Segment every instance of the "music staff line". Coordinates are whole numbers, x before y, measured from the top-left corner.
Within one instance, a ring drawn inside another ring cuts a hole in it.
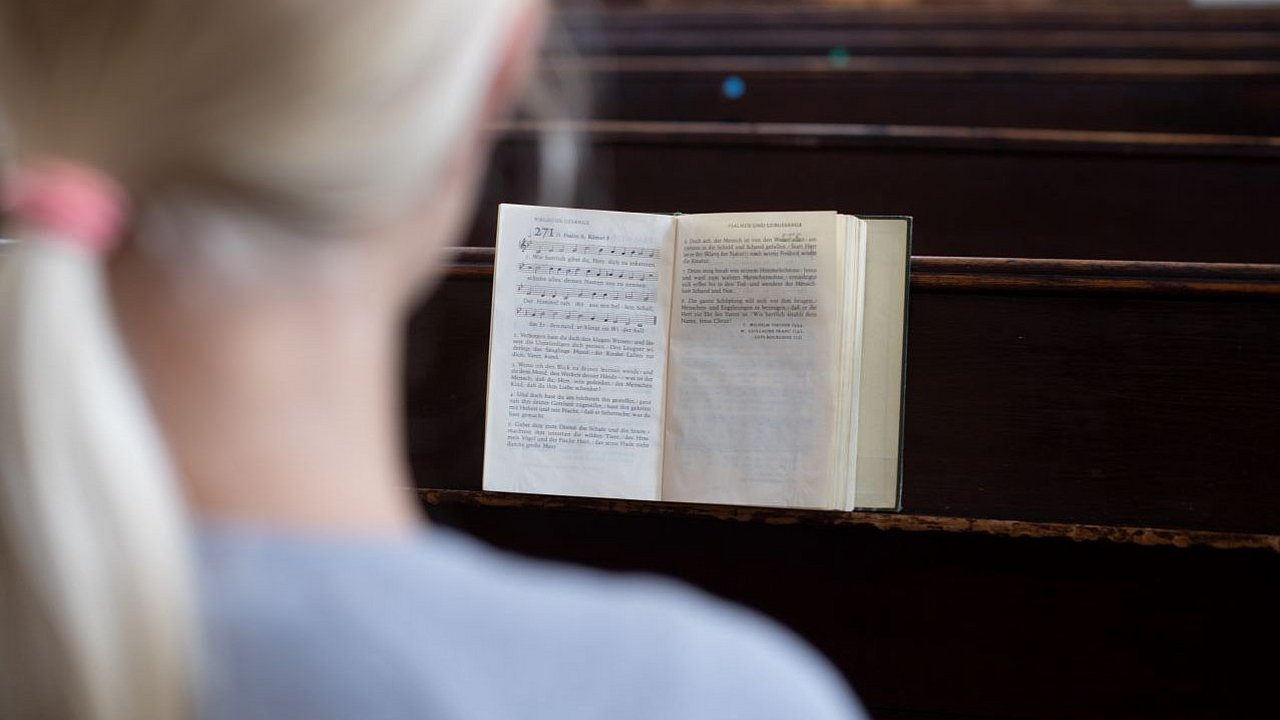
[[[517,288],[517,293],[534,297],[568,299],[572,298],[650,302],[655,301],[655,293],[644,291],[612,291],[546,286],[520,284]]]
[[[656,325],[656,315],[642,315],[586,311],[572,311],[566,310],[544,309],[533,307],[520,307],[515,310],[518,317],[541,318],[586,321],[641,327]]]
[[[531,250],[535,252],[557,252],[590,255],[601,255],[650,258],[658,259],[658,250],[650,248],[645,248],[626,246],[605,246],[588,244],[568,243],[545,240],[533,240],[526,237],[519,243],[522,251]]]
[[[521,262],[519,266],[519,270],[535,274],[542,274],[572,276],[581,276],[649,281],[656,280],[658,276],[657,272],[645,271],[631,271],[600,268],[578,267],[568,267]]]

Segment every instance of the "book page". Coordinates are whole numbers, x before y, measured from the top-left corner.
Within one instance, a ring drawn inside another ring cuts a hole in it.
[[[659,498],[663,436],[665,375],[674,246],[674,221],[670,216],[508,205],[500,208],[495,270],[484,476],[485,490],[643,499]]]
[[[839,504],[843,490],[836,482],[837,403],[841,330],[841,293],[838,259],[838,215],[833,212],[685,215],[678,218],[675,296],[668,370],[668,413],[662,496],[664,500],[800,507],[833,507]]]

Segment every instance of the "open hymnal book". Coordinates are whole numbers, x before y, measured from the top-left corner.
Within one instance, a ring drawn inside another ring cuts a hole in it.
[[[859,218],[830,211],[667,215],[507,205],[500,207],[496,248],[484,471],[485,490],[616,498],[830,509],[898,508],[905,317],[910,225],[909,218]]]

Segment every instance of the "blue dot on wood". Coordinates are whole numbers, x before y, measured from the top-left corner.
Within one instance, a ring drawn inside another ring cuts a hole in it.
[[[727,99],[734,100],[740,99],[746,93],[746,83],[740,76],[733,75],[726,78],[722,84],[722,93]]]

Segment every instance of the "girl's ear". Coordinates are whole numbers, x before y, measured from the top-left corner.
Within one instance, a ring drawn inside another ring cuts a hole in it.
[[[488,122],[504,118],[510,111],[536,64],[537,57],[547,22],[547,6],[542,0],[526,1],[514,14],[505,32],[501,48],[501,54],[484,107],[482,120]]]

